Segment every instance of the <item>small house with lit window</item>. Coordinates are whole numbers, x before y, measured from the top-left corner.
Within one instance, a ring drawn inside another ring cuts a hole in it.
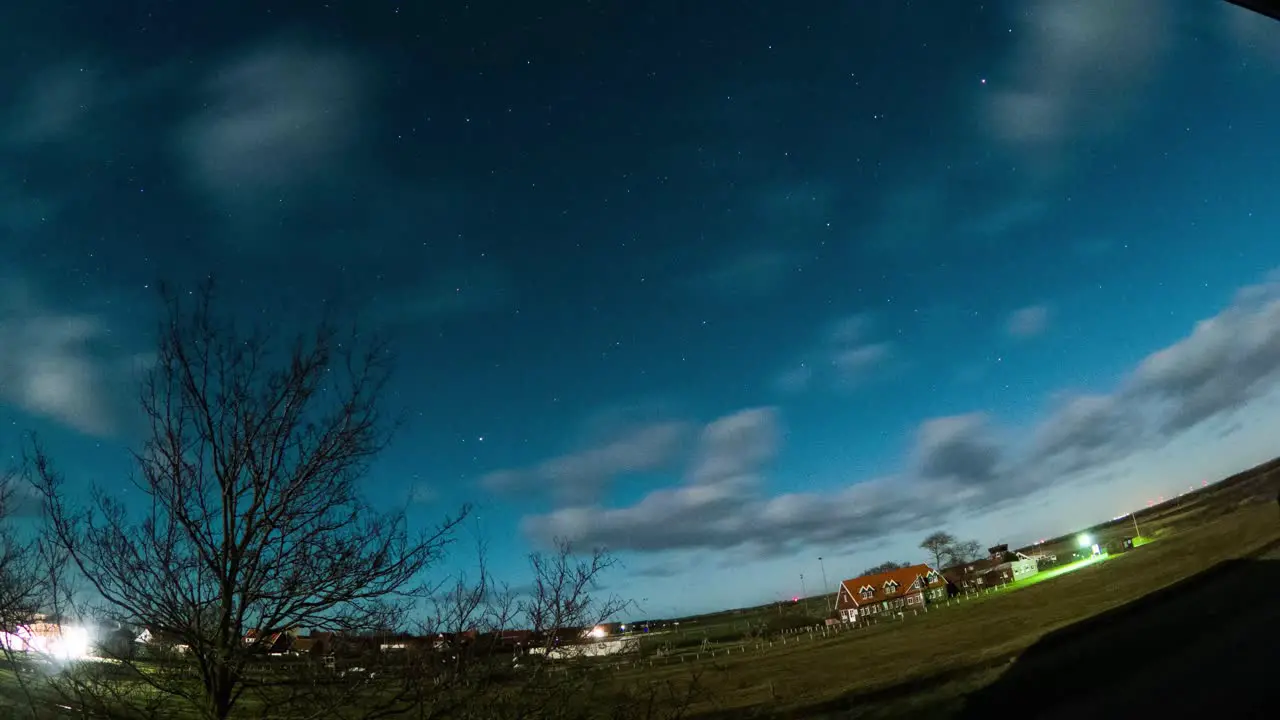
[[[948,595],[947,582],[940,572],[924,564],[920,564],[843,581],[837,593],[836,611],[841,621],[850,622],[881,614],[886,614],[923,606],[927,603],[946,599]]]

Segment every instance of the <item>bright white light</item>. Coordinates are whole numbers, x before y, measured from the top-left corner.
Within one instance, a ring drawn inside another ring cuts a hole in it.
[[[77,660],[89,657],[92,644],[89,630],[83,627],[71,626],[62,628],[61,636],[52,638],[50,644],[50,654],[61,660]]]
[[[29,626],[17,626],[13,633],[0,633],[0,643],[9,650],[40,655],[52,660],[64,662],[91,657],[92,641],[88,628],[73,626],[67,626],[51,632],[43,630],[34,633]]]
[[[589,632],[589,636],[597,639],[606,637],[607,634],[604,628],[596,626]]]

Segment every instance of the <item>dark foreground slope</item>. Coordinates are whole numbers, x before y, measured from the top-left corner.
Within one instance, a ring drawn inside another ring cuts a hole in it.
[[[1280,549],[1274,546],[1251,559],[1231,560],[1134,602],[1047,636],[1024,652],[997,682],[967,698],[961,717],[990,718],[1016,708],[1020,718],[1133,717],[1159,710],[1167,717],[1215,717],[1227,712],[1239,717],[1269,716],[1277,701],[1277,670],[1280,666]]]

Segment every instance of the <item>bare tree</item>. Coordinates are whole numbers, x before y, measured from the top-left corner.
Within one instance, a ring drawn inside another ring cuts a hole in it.
[[[25,489],[17,480],[18,474],[12,471],[0,471],[0,627],[6,632],[11,631],[17,624],[29,622],[34,614],[40,611],[45,589],[44,576],[40,569],[38,548],[35,542],[22,539],[11,525],[18,513]]]
[[[950,558],[956,539],[953,535],[943,531],[938,531],[931,534],[922,541],[920,547],[932,555],[935,569],[941,569],[945,561]]]
[[[629,644],[638,647],[634,638],[610,638],[623,653],[593,658],[590,631],[623,612],[630,603],[599,591],[599,580],[616,563],[603,549],[579,555],[566,543],[558,543],[551,552],[534,552],[528,558],[533,581],[517,591],[496,581],[486,566],[484,544],[479,543],[477,564],[471,575],[437,589],[432,602],[432,616],[406,648],[359,661],[371,678],[366,686],[367,708],[377,707],[376,715],[457,720],[519,717],[529,720],[585,720],[589,718],[647,719],[676,718],[704,694],[696,676],[669,678],[659,683],[620,680],[614,668],[623,661],[629,668],[637,656],[627,651]]]
[[[32,622],[44,603],[48,589],[45,573],[41,571],[40,548],[36,541],[23,538],[12,523],[21,517],[26,488],[18,482],[18,473],[11,471],[0,471],[0,632],[4,633],[5,642],[0,642],[0,652],[13,670],[17,685],[34,715],[37,701],[33,689],[27,679],[25,648],[17,646],[17,628]]]
[[[960,541],[955,536],[943,531],[937,531],[925,538],[920,547],[930,553],[933,557],[935,569],[941,569],[945,566],[968,562],[982,557],[982,546],[977,540]]]
[[[969,562],[981,558],[983,554],[983,549],[981,544],[976,540],[967,540],[969,541],[957,542],[952,548],[949,559],[950,564],[957,564]]]
[[[394,427],[382,410],[390,370],[388,346],[353,334],[341,336],[329,322],[288,342],[260,328],[248,332],[215,312],[211,283],[187,299],[167,291],[155,362],[142,384],[140,402],[148,427],[147,439],[134,456],[137,468],[133,483],[147,500],[126,503],[112,489],[96,488],[89,504],[75,505],[45,448],[35,442],[28,469],[42,500],[50,538],[97,600],[96,611],[126,628],[148,629],[187,649],[170,672],[136,672],[132,679],[152,686],[147,696],[182,701],[207,718],[226,718],[248,690],[272,684],[254,667],[269,637],[300,627],[353,635],[396,625],[425,592],[424,576],[449,542],[458,518],[449,518],[425,532],[412,531],[403,511],[377,512],[363,499],[359,487],[373,459],[387,446]],[[129,705],[129,698],[93,696],[104,708]],[[103,684],[86,682],[77,688],[82,703],[86,692]],[[129,657],[118,660],[137,669]]]

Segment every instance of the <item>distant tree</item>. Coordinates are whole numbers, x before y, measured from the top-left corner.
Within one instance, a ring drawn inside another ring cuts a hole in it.
[[[920,547],[932,555],[935,568],[941,568],[952,556],[957,540],[953,535],[943,531],[938,531],[931,534],[921,542]]]
[[[954,545],[951,551],[949,559],[950,564],[957,564],[970,562],[983,557],[983,549],[981,544],[975,540],[967,540],[969,541],[959,542]]]
[[[704,696],[697,676],[666,678],[663,682],[634,687],[608,677],[612,665],[576,662],[590,647],[583,637],[632,605],[599,590],[599,580],[615,563],[603,549],[578,555],[568,543],[559,542],[551,552],[533,552],[528,559],[533,581],[517,592],[496,581],[488,571],[482,546],[474,573],[437,588],[430,601],[431,614],[417,634],[440,639],[439,646],[400,661],[386,653],[359,660],[370,673],[359,693],[360,707],[379,716],[469,720],[506,717],[551,720],[584,720],[597,718],[651,720],[682,717],[690,704]],[[341,701],[351,702],[351,694],[344,690],[336,693],[321,677],[304,699],[323,716]],[[636,653],[651,652],[671,642],[670,636],[647,648],[637,635],[606,641],[630,643]]]
[[[155,362],[142,383],[140,401],[148,432],[134,459],[138,471],[132,485],[147,499],[126,504],[116,489],[96,489],[87,504],[75,503],[44,447],[34,441],[27,470],[42,499],[48,537],[95,600],[98,617],[163,634],[189,648],[168,672],[138,669],[129,658],[117,658],[133,671],[131,688],[149,684],[149,692],[114,694],[103,678],[65,679],[64,694],[86,716],[136,716],[178,703],[208,719],[228,718],[247,691],[264,684],[281,685],[252,667],[267,637],[297,627],[355,635],[396,624],[426,592],[424,575],[449,543],[457,518],[449,518],[424,533],[411,532],[403,511],[377,512],[361,497],[360,484],[374,458],[387,446],[394,425],[382,410],[391,357],[386,346],[324,323],[289,340],[261,328],[249,332],[215,313],[213,285],[206,284],[190,299],[167,291]],[[273,712],[293,711],[278,686]]]
[[[902,568],[910,567],[910,563],[900,563],[892,561],[888,561],[878,565],[870,567],[864,570],[862,575],[872,575]]]
[[[982,557],[982,546],[977,540],[960,541],[955,536],[943,531],[937,531],[926,537],[920,546],[933,556],[934,567],[940,569],[945,566],[953,565],[968,562]]]

